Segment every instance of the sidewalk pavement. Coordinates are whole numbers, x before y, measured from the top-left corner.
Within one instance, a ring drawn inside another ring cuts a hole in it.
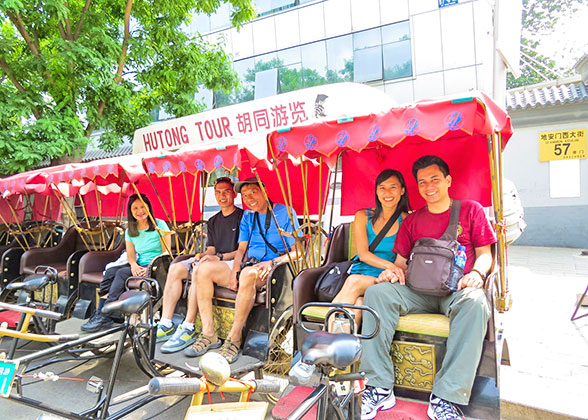
[[[588,283],[588,256],[581,256],[582,249],[514,246],[508,249],[509,267],[509,283],[513,302],[511,310],[499,316],[509,348],[511,366],[501,366],[501,417],[509,420],[528,419],[566,419],[573,418],[588,419],[588,317],[570,321],[575,305],[577,293],[583,293]],[[588,313],[588,307],[582,307],[579,314]]]

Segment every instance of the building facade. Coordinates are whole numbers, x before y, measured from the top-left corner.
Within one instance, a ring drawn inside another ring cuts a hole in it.
[[[503,78],[507,72],[501,60],[496,70],[494,13],[497,1],[476,0],[263,0],[257,2],[259,17],[238,30],[230,26],[230,7],[224,3],[214,15],[197,15],[186,30],[192,34],[200,33],[208,43],[220,44],[234,59],[233,65],[243,86],[230,94],[202,90],[199,96],[211,109],[312,86],[343,81],[364,83],[387,92],[398,104],[477,89],[492,94],[497,73]]]

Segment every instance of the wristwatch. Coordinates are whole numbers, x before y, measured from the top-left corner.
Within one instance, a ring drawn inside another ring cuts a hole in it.
[[[220,260],[222,261],[223,259],[223,254],[221,252],[217,252],[216,255],[219,259]]]

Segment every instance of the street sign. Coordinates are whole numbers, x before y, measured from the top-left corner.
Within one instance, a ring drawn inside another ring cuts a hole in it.
[[[572,129],[555,131],[539,132],[539,156],[541,162],[556,160],[581,159],[586,159],[587,155],[587,129]]]
[[[451,5],[458,4],[458,0],[438,0],[438,7],[440,8]]]
[[[0,397],[8,397],[10,393],[15,375],[18,367],[18,362],[11,361],[7,360],[0,360]]]

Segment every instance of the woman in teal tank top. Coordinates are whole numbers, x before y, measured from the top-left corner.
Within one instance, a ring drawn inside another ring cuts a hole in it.
[[[333,302],[353,304],[362,304],[364,291],[372,285],[376,284],[378,275],[385,269],[389,269],[393,271],[403,271],[394,264],[397,255],[392,252],[396,235],[404,218],[408,215],[410,207],[405,181],[401,173],[392,169],[386,169],[379,174],[375,183],[375,209],[361,209],[355,215],[353,230],[359,261],[353,264],[349,275],[339,293],[334,297]],[[375,249],[373,253],[369,251],[369,245],[397,210],[397,207],[402,211],[401,215]],[[356,319],[358,326],[360,313],[356,313]]]

